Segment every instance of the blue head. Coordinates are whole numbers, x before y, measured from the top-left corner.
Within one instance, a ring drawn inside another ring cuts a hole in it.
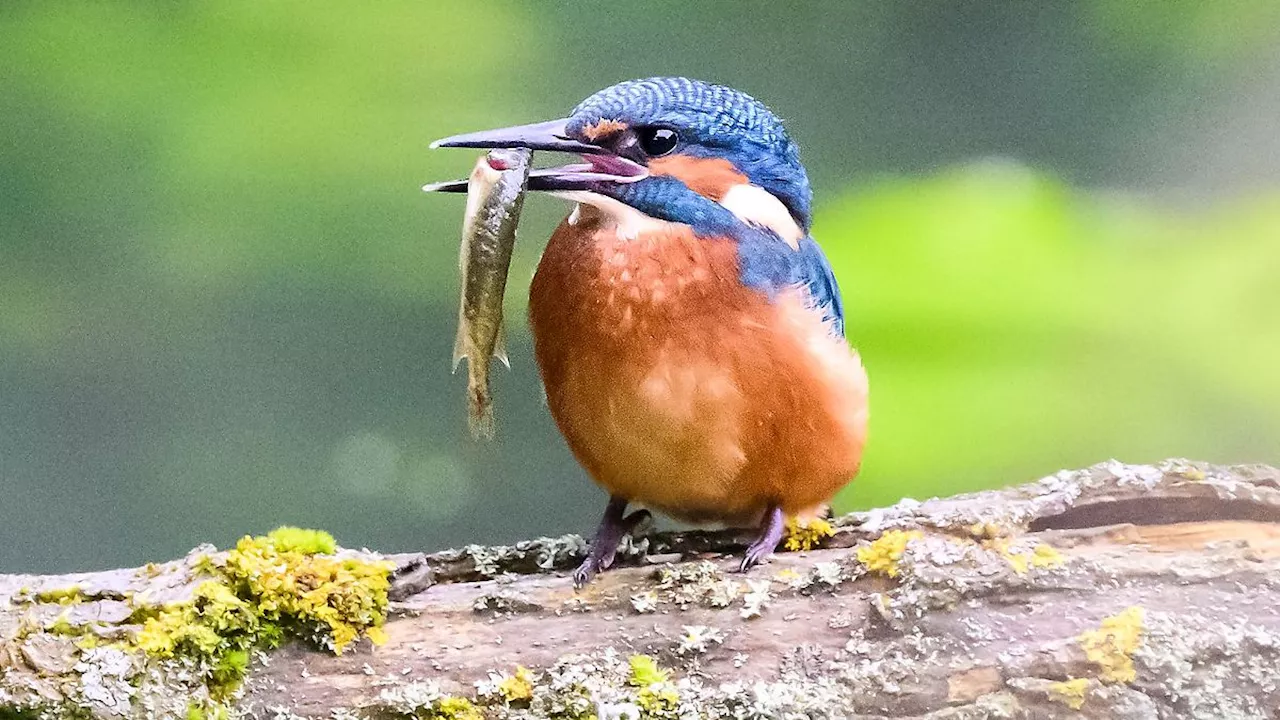
[[[811,193],[806,173],[800,162],[798,149],[777,117],[761,103],[738,90],[685,78],[655,78],[623,82],[600,91],[581,102],[566,119],[451,137],[437,142],[436,146],[471,147],[519,147],[580,153],[586,163],[533,171],[529,189],[554,191],[583,190],[610,196],[650,215],[685,222],[689,213],[715,214],[707,200],[717,203],[736,185],[756,185],[780,201],[796,224],[807,231],[810,220]],[[456,189],[447,183],[435,189]]]

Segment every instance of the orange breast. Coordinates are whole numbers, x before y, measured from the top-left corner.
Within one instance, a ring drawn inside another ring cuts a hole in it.
[[[794,515],[827,502],[857,471],[866,434],[866,377],[857,354],[832,335],[796,291],[771,299],[740,284],[735,245],[729,240],[697,239],[685,226],[655,222],[635,237],[622,238],[606,216],[583,206],[574,225],[567,221],[554,232],[530,288],[530,318],[536,354],[553,416],[578,460],[598,483],[612,493],[683,519],[748,522],[773,502]]]

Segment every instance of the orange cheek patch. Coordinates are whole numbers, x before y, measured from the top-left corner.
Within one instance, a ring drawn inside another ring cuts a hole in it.
[[[623,131],[627,129],[627,124],[615,119],[603,118],[596,122],[583,128],[583,133],[589,140],[594,141],[606,136]]]
[[[648,167],[651,175],[668,175],[678,179],[695,192],[718,202],[725,196],[732,187],[750,182],[729,160],[721,158],[702,158],[685,155],[673,155],[650,160]]]

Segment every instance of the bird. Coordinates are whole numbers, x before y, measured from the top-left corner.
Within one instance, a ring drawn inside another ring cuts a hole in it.
[[[568,199],[574,206],[546,243],[530,286],[528,316],[535,355],[551,415],[577,461],[610,498],[574,582],[580,587],[612,565],[620,542],[655,510],[679,521],[755,529],[739,566],[743,573],[771,554],[784,536],[788,519],[804,520],[826,514],[833,496],[859,472],[867,436],[868,380],[861,358],[847,340],[843,300],[830,262],[811,234],[812,192],[798,149],[778,116],[753,97],[730,87],[682,77],[656,77],[622,82],[591,94],[562,119],[457,135],[438,140],[431,147],[514,148],[577,154],[582,162],[532,170],[527,189]]]

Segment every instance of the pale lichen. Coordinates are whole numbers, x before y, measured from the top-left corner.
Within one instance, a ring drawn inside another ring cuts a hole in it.
[[[379,699],[383,714],[391,713],[399,717],[417,720],[484,720],[484,715],[471,700],[442,692],[438,684],[431,681],[416,681],[406,684],[384,689],[380,692]]]
[[[639,614],[653,613],[656,610],[659,599],[657,593],[653,591],[646,591],[644,592],[635,594],[630,597],[630,603],[634,611]]]
[[[722,644],[725,638],[723,631],[718,628],[700,625],[683,626],[684,632],[675,651],[680,654],[698,654],[705,653],[711,643]]]
[[[658,582],[652,596],[643,596],[638,605],[633,597],[633,606],[640,612],[651,611],[661,602],[668,602],[682,609],[695,605],[717,608],[727,607],[741,594],[741,584],[725,576],[712,562],[702,561],[695,563],[662,566],[654,573]],[[656,597],[655,602],[649,601]]]
[[[771,598],[771,581],[767,580],[748,580],[749,591],[743,598],[743,606],[739,614],[742,619],[749,619],[760,616],[768,605]]]

